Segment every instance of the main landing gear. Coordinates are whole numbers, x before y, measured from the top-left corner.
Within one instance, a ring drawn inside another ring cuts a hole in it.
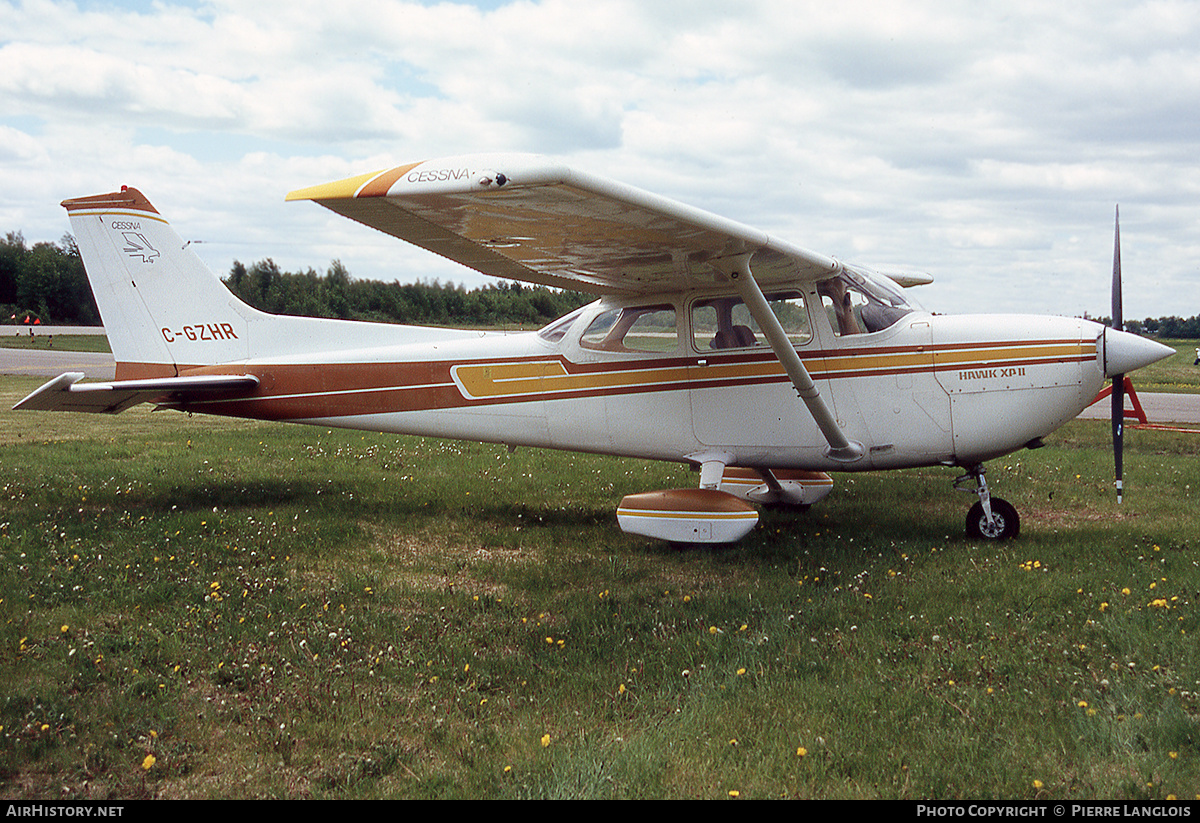
[[[985,477],[985,470],[982,463],[966,467],[967,473],[957,478],[954,482],[955,489],[977,494],[979,499],[968,512],[966,524],[966,532],[969,539],[1004,540],[1018,537],[1020,523],[1016,509],[1006,501],[990,496]],[[976,488],[969,488],[964,485],[973,481]]]

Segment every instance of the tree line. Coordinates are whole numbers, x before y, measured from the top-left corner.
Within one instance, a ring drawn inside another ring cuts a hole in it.
[[[469,290],[455,284],[386,282],[354,279],[342,264],[335,260],[323,275],[312,269],[297,273],[283,271],[269,258],[248,266],[236,261],[223,281],[236,296],[258,309],[273,313],[397,323],[494,326],[503,325],[540,326],[595,298],[591,295],[503,281]],[[58,243],[40,242],[28,247],[20,232],[9,232],[0,243],[0,324],[15,324],[99,325],[101,321],[75,241],[68,233]]]
[[[322,275],[311,268],[299,273],[283,271],[269,258],[248,266],[236,261],[223,281],[241,300],[261,310],[273,313],[398,323],[479,326],[515,325],[540,326],[593,299],[590,295],[504,281],[469,290],[455,284],[386,282],[354,279],[341,263],[335,260]],[[39,321],[43,324],[97,325],[101,322],[73,236],[66,234],[58,243],[40,242],[28,247],[20,232],[9,232],[0,243],[0,323],[9,324]],[[1200,339],[1200,316],[1185,318],[1173,316],[1127,321],[1124,327],[1131,332],[1171,339]]]
[[[7,324],[33,322],[79,325],[100,325],[100,319],[74,239],[68,233],[58,243],[42,242],[28,248],[20,232],[9,232],[0,243],[0,321]]]
[[[236,261],[224,282],[236,296],[252,306],[272,313],[400,323],[476,326],[517,325],[540,326],[594,299],[592,295],[504,281],[469,290],[457,285],[434,282],[403,283],[353,279],[340,261],[334,261],[323,275],[311,269],[301,273],[284,272],[269,258],[247,267]]]

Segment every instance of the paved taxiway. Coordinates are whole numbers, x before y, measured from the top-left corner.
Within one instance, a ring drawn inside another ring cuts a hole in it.
[[[60,352],[49,350],[28,350],[0,348],[0,374],[53,377],[66,372],[83,372],[89,379],[112,380],[116,374],[112,354],[87,352]],[[15,334],[24,337],[28,336],[31,327],[39,338],[62,334],[81,335],[104,335],[103,327],[45,326],[0,326],[0,335],[11,336]]]

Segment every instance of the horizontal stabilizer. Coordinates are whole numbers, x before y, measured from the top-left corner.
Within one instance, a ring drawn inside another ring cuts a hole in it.
[[[182,403],[191,400],[208,399],[215,395],[241,395],[253,391],[258,384],[258,378],[252,375],[203,375],[145,379],[79,384],[84,373],[65,373],[43,385],[14,406],[14,410],[68,411],[115,414],[141,402]]]

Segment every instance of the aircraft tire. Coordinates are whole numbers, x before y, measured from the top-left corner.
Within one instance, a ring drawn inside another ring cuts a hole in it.
[[[972,506],[967,516],[966,529],[968,538],[986,540],[1004,540],[1016,538],[1019,533],[1020,522],[1016,509],[1006,501],[993,497],[990,502],[995,523],[995,528],[989,528],[981,503],[977,502]]]

